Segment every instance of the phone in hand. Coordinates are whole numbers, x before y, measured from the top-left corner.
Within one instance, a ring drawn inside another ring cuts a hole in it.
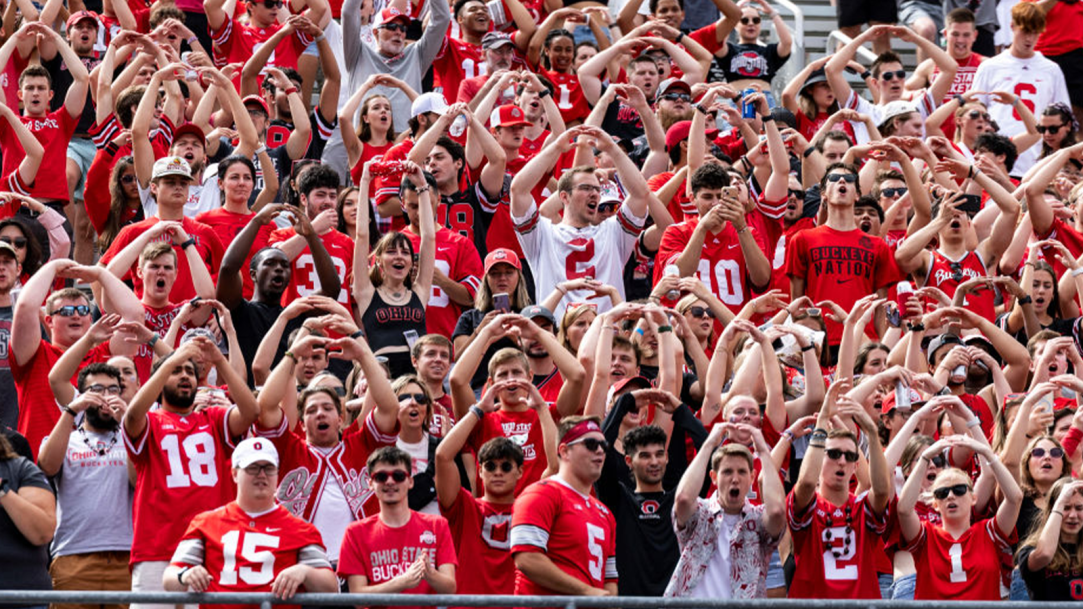
[[[737,199],[739,192],[737,187],[729,186],[722,188],[722,197],[724,198]]]
[[[493,295],[493,306],[496,311],[503,312],[510,312],[510,296],[506,293],[498,293]]]
[[[981,196],[974,194],[963,194],[961,197],[962,201],[957,207],[958,210],[971,215],[976,214],[981,210],[982,205]]]

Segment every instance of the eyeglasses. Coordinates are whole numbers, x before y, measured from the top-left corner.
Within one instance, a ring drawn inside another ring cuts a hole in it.
[[[412,399],[419,404],[424,405],[429,404],[430,400],[426,394],[422,393],[408,393],[396,395],[397,399],[400,403]]]
[[[707,307],[699,306],[691,306],[688,311],[694,317],[698,318],[702,317],[706,317],[710,319],[715,319],[715,315],[713,311]]]
[[[961,483],[951,486],[934,489],[933,494],[936,499],[943,500],[947,498],[949,494],[953,494],[957,497],[964,497],[970,490],[969,484]]]
[[[897,188],[887,188],[881,189],[881,195],[885,197],[892,198],[896,196],[900,197],[904,195],[908,192],[908,187],[899,187]]]
[[[118,395],[121,393],[122,389],[120,385],[109,385],[95,384],[86,388],[86,393],[101,394]]]
[[[619,204],[618,202],[612,201],[607,202],[599,203],[597,210],[602,213],[609,213],[615,210]]]
[[[972,120],[980,118],[987,122],[991,120],[991,116],[987,113],[979,110],[972,110],[968,113],[968,117]]]
[[[372,474],[371,478],[376,482],[382,484],[387,482],[389,478],[394,480],[397,483],[401,483],[405,481],[409,475],[405,470],[398,470],[391,471],[382,471]]]
[[[500,470],[504,473],[509,473],[513,470],[514,466],[510,461],[502,461],[499,465]],[[494,461],[487,461],[482,465],[487,472],[495,472],[498,466],[498,464]]]
[[[13,246],[13,247],[21,249],[27,247],[27,239],[24,237],[18,237],[14,238],[6,237],[0,237],[0,242],[3,242]]]
[[[124,184],[130,184],[136,181],[136,176],[133,174],[125,174],[120,177],[120,182]]]
[[[385,29],[394,32],[400,32],[404,33],[408,31],[408,26],[404,24],[395,22],[390,22],[380,26],[380,29]]]
[[[1064,458],[1064,451],[1059,447],[1054,447],[1048,450],[1048,454],[1051,458],[1056,459]],[[1046,449],[1039,447],[1035,447],[1030,454],[1034,457],[1039,458],[1045,457],[1047,453]]]
[[[881,79],[885,81],[889,82],[895,79],[904,80],[906,74],[905,70],[899,70],[895,71],[883,72],[881,75]]]
[[[588,193],[601,193],[603,189],[601,186],[589,184],[580,184],[575,186],[575,190]]]
[[[843,180],[851,184],[856,182],[858,175],[851,173],[833,173],[826,176],[826,177],[829,182],[837,182]]]
[[[284,4],[283,0],[264,0],[263,5],[268,9],[274,9],[283,8]]]
[[[790,189],[788,191],[788,195],[796,198],[799,200],[804,200],[806,196],[806,191],[800,190]]]
[[[742,17],[740,21],[744,25],[754,24],[759,25],[761,22],[761,18],[757,16],[752,18],[746,17]]]
[[[826,456],[832,460],[837,460],[843,456],[848,463],[857,463],[859,455],[856,451],[846,451],[839,449],[826,449]]]
[[[946,459],[941,455],[936,455],[930,459],[931,463],[937,468],[941,468],[945,467],[946,463]]]
[[[1064,127],[1066,123],[1058,125],[1044,126],[1040,125],[1035,128],[1039,134],[1051,133],[1049,134],[1057,133],[1060,129]]]
[[[253,464],[244,468],[244,471],[251,476],[257,476],[262,473],[271,476],[276,474],[279,467],[271,463],[267,463],[262,465],[258,464]]]
[[[589,438],[582,439],[567,443],[567,446],[572,446],[580,444],[586,448],[589,452],[595,452],[600,449],[604,450],[608,449],[608,443],[605,439]]]
[[[76,315],[83,316],[89,315],[91,309],[86,305],[69,305],[60,307],[54,311],[51,315],[65,317],[72,317]]]
[[[661,96],[661,99],[665,100],[674,101],[678,101],[691,102],[691,97],[689,94],[677,92],[672,93],[667,93]]]

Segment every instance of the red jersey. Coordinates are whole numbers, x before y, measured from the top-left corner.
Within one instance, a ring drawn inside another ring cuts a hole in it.
[[[464,488],[460,488],[458,496],[449,510],[441,508],[441,512],[447,519],[458,556],[471,557],[473,568],[457,570],[457,594],[513,594],[515,586],[515,567],[510,548],[510,528],[512,517],[512,504],[494,504],[474,497]]]
[[[331,566],[323,547],[320,535],[314,526],[295,517],[281,506],[276,505],[270,512],[252,515],[242,510],[235,500],[222,507],[195,515],[183,536],[170,563],[175,566],[202,565],[210,572],[211,580],[206,592],[270,592],[272,584],[282,571],[298,564],[331,570]],[[225,605],[229,609],[251,608],[251,605]],[[200,605],[210,609],[218,605]],[[304,592],[303,585],[297,592]]]
[[[772,277],[769,289],[779,289],[784,294],[789,294],[791,289],[789,277],[786,272],[786,250],[787,242],[800,232],[815,227],[814,221],[810,218],[801,218],[791,226],[784,229],[782,234],[776,242],[773,250],[767,253],[772,266]]]
[[[711,291],[721,301],[736,313],[752,296],[752,288],[738,234],[728,221],[717,234],[709,232],[705,237],[696,275]],[[661,239],[654,267],[654,284],[663,277],[666,266],[675,264],[690,241],[699,221],[699,217],[695,216],[667,227]],[[752,235],[761,250],[768,250],[762,234],[750,227]]]
[[[551,131],[544,128],[537,138],[531,139],[524,134],[524,138],[519,150],[519,156],[523,159],[524,163],[528,161],[538,154],[543,147],[547,139],[551,135]]]
[[[868,495],[855,496],[851,492],[845,506],[837,507],[817,493],[807,507],[798,512],[792,492],[787,498],[787,518],[793,541],[796,566],[789,592],[790,598],[810,598],[877,599],[881,598],[876,569],[873,565],[873,557],[886,527],[886,513],[876,514],[868,502]]]
[[[822,128],[831,114],[822,111],[813,118],[809,118],[804,112],[797,112],[796,117],[797,129],[807,140],[811,141],[817,132]],[[850,121],[840,121],[834,125],[834,129],[842,131],[847,134],[852,142],[856,142],[856,137],[854,133],[853,127]]]
[[[953,298],[958,286],[967,280],[988,276],[987,268],[979,253],[975,250],[969,251],[957,262],[946,257],[939,248],[932,252],[932,262],[923,287],[936,287],[943,291],[949,298]],[[991,322],[995,319],[995,292],[993,288],[983,285],[969,291],[964,300],[964,306],[969,310],[980,315]]]
[[[565,123],[579,120],[585,120],[590,113],[591,108],[586,99],[576,73],[563,73],[549,70],[539,66],[534,72],[547,78],[555,87],[554,99]]]
[[[149,23],[149,19],[152,5],[144,0],[128,0],[126,3],[129,9],[134,15],[137,26],[136,31],[145,34],[150,33],[151,29]],[[123,29],[119,21],[114,17],[103,14],[100,14],[99,19],[104,27],[106,34],[104,42],[107,44]]]
[[[169,303],[164,307],[158,308],[143,304],[145,314],[144,325],[161,338],[165,338],[172,323],[183,306],[187,301],[179,303]],[[139,348],[133,361],[140,379],[149,379],[152,369],[154,349],[144,343]],[[183,330],[178,335],[178,340],[183,333]],[[175,345],[169,345],[172,349]]]
[[[523,467],[523,474],[516,486],[515,493],[517,497],[526,487],[540,479],[548,465],[541,428],[537,412],[531,409],[520,411],[509,411],[502,408],[485,416],[480,423],[471,433],[466,445],[475,455],[483,444],[494,437],[506,437],[511,439],[522,448],[524,458]],[[554,407],[549,407],[555,418],[557,414]]]
[[[341,288],[336,300],[343,305],[349,305],[351,296],[347,281],[352,275],[354,241],[349,237],[333,229],[319,236],[335,268],[341,283]],[[283,306],[301,297],[319,294],[321,285],[311,251],[307,244],[292,262],[292,271],[290,283],[283,295]],[[291,227],[272,231],[269,240],[270,245],[288,240],[297,233]]]
[[[1001,601],[1001,581],[1013,568],[1013,553],[1011,544],[1015,541],[1015,534],[1003,534],[997,527],[995,517],[975,522],[959,539],[953,539],[941,526],[923,521],[920,534],[903,547],[913,554],[917,572],[915,600],[932,600]]]
[[[379,513],[349,525],[344,539],[338,569],[339,577],[346,578],[352,575],[366,576],[368,585],[376,585],[390,580],[406,571],[420,555],[427,553],[436,568],[449,564],[457,566],[458,562],[447,520],[440,516],[411,511],[411,518],[405,525],[395,528],[386,525],[381,519]],[[434,589],[423,580],[416,588],[401,591],[400,594],[434,594]]]
[[[435,247],[435,268],[452,280],[465,286],[472,300],[481,286],[481,279],[484,275],[481,260],[476,248],[471,240],[456,232],[442,226],[436,230]],[[434,283],[426,305],[425,317],[427,333],[442,335],[450,339],[461,313],[466,308],[452,301],[447,293]],[[410,239],[415,251],[420,251],[421,237],[415,234],[408,227],[402,231]]]
[[[615,555],[616,543],[616,526],[614,516],[604,504],[594,497],[580,494],[557,476],[531,485],[515,501],[512,518],[511,547],[512,554],[523,552],[542,552],[564,573],[594,588],[602,588],[607,583],[616,583],[618,578]],[[515,595],[556,595],[553,591],[537,584],[516,568],[515,579]]]
[[[223,506],[234,496],[235,487],[230,476],[230,457],[235,444],[228,427],[228,416],[231,409],[211,406],[187,415],[181,415],[161,409],[148,412],[145,431],[138,438],[123,432],[130,461],[136,470],[137,476],[133,507],[134,532],[130,563],[169,560],[185,531],[188,521],[197,514]]]
[[[394,173],[386,176],[376,177],[372,183],[375,190],[374,206],[377,207],[393,197],[399,197],[399,191],[401,184],[401,174]],[[383,155],[382,162],[387,163],[393,161],[406,161],[415,143],[412,139],[406,139],[387,150]],[[404,215],[391,216],[388,225],[380,225],[381,232],[385,234],[391,231],[399,231],[406,226],[406,219]]]
[[[894,260],[894,255],[883,239],[865,234],[859,229],[839,231],[825,225],[797,232],[787,247],[786,274],[805,281],[805,293],[814,303],[829,299],[849,311],[857,300],[897,282],[900,274]],[[842,324],[827,319],[828,344],[837,345],[841,342]]]
[[[65,107],[61,107],[41,117],[19,116],[20,120],[42,145],[44,149],[44,155],[30,191],[32,197],[44,201],[68,201],[66,172],[67,150],[80,117],[72,117]],[[0,121],[0,150],[4,151],[1,173],[6,176],[17,170],[19,165],[26,155],[8,121]]]
[[[259,28],[241,22],[234,18],[229,18],[223,23],[221,28],[217,30],[210,28],[210,35],[214,44],[213,49],[214,62],[218,67],[231,63],[244,63],[283,26],[278,22],[266,28]],[[268,59],[266,65],[270,67],[289,68],[297,69],[297,60],[311,41],[298,31],[293,35],[288,36],[278,44]],[[235,79],[235,85],[239,84],[239,74]]]
[[[255,213],[239,214],[229,211],[223,207],[217,209],[201,213],[196,216],[196,221],[212,227],[224,249],[228,249],[233,240],[246,226],[255,217]],[[261,249],[267,246],[271,232],[276,228],[271,222],[260,228],[239,273],[242,279],[243,289],[242,295],[246,299],[251,299],[254,289],[254,285],[249,271],[252,256]]]
[[[217,274],[224,252],[222,245],[216,233],[211,227],[184,216],[180,221],[184,230],[195,242],[194,246],[198,251],[213,279]],[[197,296],[192,280],[191,273],[184,250],[178,245],[174,245],[173,250],[177,257],[177,277],[168,299],[173,302],[182,302]],[[106,265],[122,250],[141,234],[159,222],[159,218],[155,216],[123,227],[100,260],[100,264]],[[131,281],[136,295],[142,297],[142,279],[133,271],[138,261],[124,275],[122,279]],[[173,237],[168,233],[163,233],[154,241],[170,241]]]
[[[1055,218],[1047,234],[1043,235],[1035,235],[1041,240],[1057,240],[1068,248],[1072,255],[1077,257],[1083,254],[1083,236],[1070,225],[1059,218]],[[1055,259],[1056,249],[1047,246],[1040,249],[1041,257],[1047,262],[1052,265],[1058,277],[1062,275],[1067,268]]]
[[[443,45],[439,51],[432,65],[434,74],[434,86],[440,86],[446,100],[449,105],[456,102],[460,85],[463,81],[486,73],[487,65],[480,44],[472,44],[453,37],[449,34],[444,37]]]
[[[698,211],[687,195],[686,188],[687,180],[683,180],[680,185],[677,192],[671,200],[662,202],[667,208],[673,218],[675,223],[679,223],[689,216],[694,217],[698,217]],[[647,182],[648,188],[656,194],[675,174],[667,171],[653,176]]]
[[[956,96],[968,92],[972,87],[975,74],[980,63],[987,58],[973,51],[966,60],[958,62],[958,69],[952,84],[941,103],[946,103]],[[941,126],[941,130],[950,141],[954,138],[955,128],[954,115],[950,115]],[[934,69],[929,78],[930,83],[936,79],[940,73],[939,67],[934,62]]]

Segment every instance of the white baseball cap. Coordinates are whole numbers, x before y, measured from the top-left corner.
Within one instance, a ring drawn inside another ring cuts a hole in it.
[[[175,156],[167,156],[159,159],[154,163],[152,171],[152,181],[165,176],[180,176],[192,181],[191,168],[185,159]]]
[[[411,109],[411,119],[425,113],[432,112],[442,116],[447,112],[449,107],[442,93],[429,92],[420,95],[412,102]]]
[[[242,441],[235,449],[232,456],[232,466],[235,468],[245,468],[253,464],[261,462],[269,462],[277,466],[279,465],[279,459],[277,451],[270,440],[263,438],[249,438]]]

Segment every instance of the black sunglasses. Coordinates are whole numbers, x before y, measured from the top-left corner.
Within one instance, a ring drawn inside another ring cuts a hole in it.
[[[896,188],[887,188],[881,189],[881,195],[890,198],[896,196],[900,196],[905,195],[908,191],[908,187],[900,187]]]
[[[389,30],[393,32],[407,32],[408,26],[404,24],[395,22],[392,22],[381,25],[380,28]]]
[[[510,461],[503,461],[499,464],[500,470],[504,473],[509,473],[513,470],[514,466]],[[489,473],[496,471],[498,464],[494,461],[486,461],[483,465],[484,469]]]
[[[412,399],[422,405],[427,405],[430,401],[427,395],[423,393],[406,393],[395,396],[400,403]]]
[[[90,307],[86,305],[68,305],[60,307],[53,312],[51,315],[65,317],[71,317],[76,315],[83,316],[89,315],[90,311]]]
[[[598,212],[603,213],[607,213],[611,212],[616,209],[618,203],[613,201],[608,201],[610,202],[599,203],[597,208]]]
[[[11,245],[16,248],[25,248],[27,245],[27,239],[24,237],[18,237],[14,238],[8,237],[0,237],[0,241]]]
[[[934,489],[933,494],[936,499],[943,500],[947,498],[949,494],[953,494],[957,497],[963,497],[970,491],[970,487],[965,482],[951,486]]]
[[[605,439],[587,438],[586,439],[578,440],[568,443],[568,446],[579,444],[585,447],[589,452],[595,452],[600,449],[604,450],[608,448],[608,443]]]
[[[409,475],[405,470],[395,470],[390,472],[384,471],[377,472],[371,476],[374,481],[378,483],[386,483],[390,477],[392,479],[396,482],[400,483],[405,481]]]
[[[905,70],[899,70],[895,71],[883,72],[881,75],[881,79],[885,81],[890,81],[895,79],[904,80],[906,74]]]
[[[761,18],[757,16],[752,18],[746,17],[741,17],[741,22],[743,25],[756,24],[761,24]]]
[[[826,449],[826,455],[829,459],[834,460],[844,457],[847,462],[854,463],[858,461],[859,456],[856,451],[845,451],[841,449]]]
[[[833,173],[826,176],[826,177],[829,182],[837,182],[843,180],[851,184],[856,182],[858,175],[851,173]]]
[[[1065,124],[1045,126],[1040,125],[1035,128],[1039,134],[1051,133],[1050,134],[1056,133],[1066,125]]]
[[[693,317],[699,318],[702,317],[706,317],[710,319],[715,319],[715,313],[707,307],[699,306],[693,306],[689,308],[689,310]]]
[[[121,183],[125,184],[129,184],[135,182],[136,178],[135,174],[125,174],[120,177]]]
[[[972,110],[968,113],[968,117],[973,120],[976,119],[981,118],[987,122],[991,120],[991,116],[987,113],[979,110]]]
[[[787,194],[796,198],[800,200],[804,200],[806,196],[806,191],[800,190],[790,189]]]
[[[666,93],[660,98],[664,100],[690,102],[692,97],[688,94],[679,92],[675,92],[673,93]]]
[[[1059,447],[1054,447],[1048,450],[1049,457],[1056,459],[1063,458],[1065,452]],[[1047,453],[1046,449],[1039,447],[1035,447],[1030,454],[1034,457],[1039,458],[1044,457]]]
[[[941,455],[936,455],[930,459],[931,463],[937,468],[941,468],[945,467],[946,463],[945,458]]]
[[[263,0],[262,4],[269,9],[274,9],[283,8],[284,4],[283,0]]]

